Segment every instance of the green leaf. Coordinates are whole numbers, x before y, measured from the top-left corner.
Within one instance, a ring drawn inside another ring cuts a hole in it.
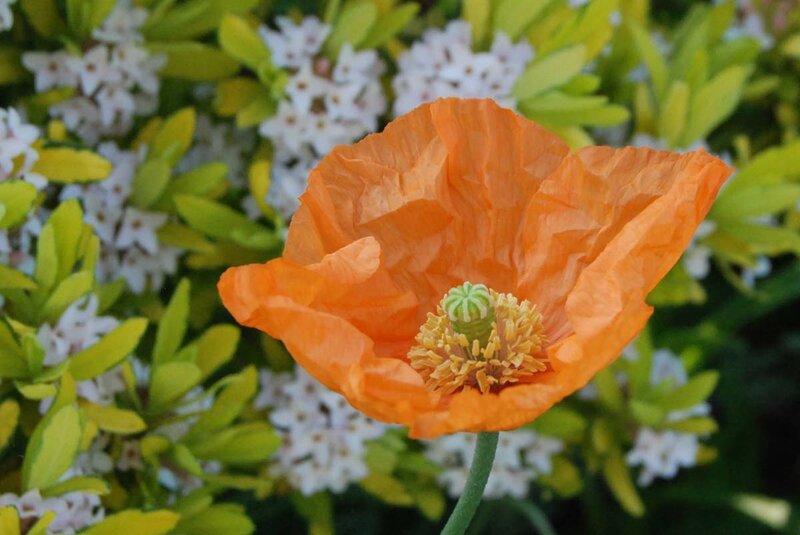
[[[136,413],[129,410],[118,408],[112,405],[109,406],[99,405],[89,402],[82,402],[81,407],[87,418],[97,424],[98,429],[114,434],[123,435],[135,434],[146,430],[147,426],[143,419]]]
[[[142,30],[148,41],[161,40],[181,40],[198,38],[218,27],[223,16],[228,13],[244,15],[257,5],[258,0],[190,0],[176,5],[171,2],[164,2],[170,9],[156,18],[152,15]]]
[[[378,18],[378,9],[375,4],[368,2],[349,2],[343,8],[326,41],[324,47],[325,52],[328,56],[333,58],[337,57],[341,48],[345,43],[349,43],[356,49],[368,37]]]
[[[221,366],[229,360],[234,354],[240,338],[240,331],[235,325],[216,325],[211,327],[202,334],[196,343],[197,349],[197,355],[196,364],[200,369],[204,378],[208,377]]]
[[[21,180],[9,180],[0,182],[0,203],[4,208],[4,212],[0,217],[0,229],[5,229],[14,226],[22,221],[30,210],[37,195],[37,190],[33,185]]]
[[[202,233],[194,229],[188,227],[180,223],[168,222],[157,230],[156,233],[159,243],[170,246],[182,248],[192,252],[213,253],[215,250],[214,244],[206,239]]]
[[[501,0],[495,7],[493,15],[493,27],[495,31],[503,32],[510,37],[512,41],[516,41],[523,33],[534,21],[541,12],[552,3],[552,0]]]
[[[535,59],[526,69],[518,79],[513,89],[513,96],[519,100],[526,100],[567,82],[579,73],[585,62],[586,48],[582,45],[574,45],[555,52],[544,57]]]
[[[745,66],[735,66],[724,70],[699,89],[692,97],[690,105],[687,126],[682,138],[681,146],[689,146],[696,141],[704,138],[733,112],[740,100],[745,83],[750,75],[751,69]]]
[[[171,165],[175,165],[191,145],[195,129],[196,115],[194,108],[186,107],[174,113],[167,118],[156,133],[149,146],[148,158],[165,158]]]
[[[635,49],[638,53],[645,64],[649,73],[655,94],[659,100],[666,94],[669,77],[666,63],[661,52],[648,32],[631,18],[627,18],[626,22],[633,38]]]
[[[203,468],[186,445],[180,443],[174,445],[171,454],[172,460],[182,469],[192,475],[200,478],[203,474]]]
[[[617,382],[613,372],[606,367],[595,375],[594,382],[597,388],[599,400],[611,410],[616,412],[622,410],[624,403],[623,395],[619,385]]]
[[[222,80],[236,74],[240,68],[239,64],[222,51],[214,47],[200,43],[179,41],[167,43],[163,42],[155,43],[151,42],[146,45],[153,54],[165,54],[168,63],[159,71],[159,75],[168,78],[175,78],[195,82],[202,82]]]
[[[176,401],[198,384],[201,378],[201,372],[196,365],[186,362],[168,362],[155,368],[152,374],[148,401],[150,410],[154,412],[160,412]]]
[[[111,491],[108,483],[102,479],[94,477],[81,476],[77,476],[55,484],[45,489],[41,493],[43,497],[54,497],[73,492],[79,492],[96,495],[106,495]]]
[[[82,211],[77,199],[71,199],[61,203],[50,216],[45,226],[52,228],[54,241],[53,246],[57,255],[57,276],[55,282],[62,280],[70,274],[79,257],[79,250],[84,230]],[[40,260],[37,253],[37,264]]]
[[[26,275],[10,267],[4,265],[0,265],[0,291],[9,289],[28,290],[33,290],[37,288],[36,282]]]
[[[151,206],[161,195],[167,187],[171,174],[171,165],[166,161],[157,159],[147,161],[139,168],[133,180],[132,189],[131,200],[135,206],[145,209]]]
[[[244,65],[255,71],[262,63],[270,60],[271,54],[265,43],[254,29],[243,18],[232,15],[226,15],[222,20],[218,32],[218,38],[221,48],[229,55]]]
[[[22,482],[23,490],[41,489],[46,488],[53,484],[71,467],[78,452],[81,440],[83,424],[76,408],[72,406],[66,406],[41,420],[35,429],[27,446],[22,469]]]
[[[51,38],[65,31],[65,23],[59,15],[59,10],[55,0],[21,0],[20,4],[25,14],[35,31],[40,35],[47,38]]]
[[[566,95],[557,91],[553,91],[522,102],[518,106],[524,115],[544,124],[553,126],[602,125],[608,126],[617,124],[626,120],[629,116],[628,110],[621,106],[609,104],[607,98],[602,96],[576,96]]]
[[[90,379],[99,375],[112,368],[118,364],[134,351],[147,326],[147,320],[143,318],[134,318],[125,321],[112,331],[106,335],[97,343],[79,352],[72,356],[70,369],[73,376],[78,381]]]
[[[630,401],[629,407],[631,414],[640,424],[648,426],[655,426],[661,424],[666,416],[666,411],[659,406],[639,400],[634,399]]]
[[[227,386],[214,401],[212,407],[201,415],[190,431],[190,437],[195,437],[221,430],[233,423],[256,393],[258,388],[258,376],[255,368],[250,366],[238,374],[238,379]]]
[[[178,522],[180,515],[171,511],[163,510],[144,513],[136,510],[127,510],[108,517],[101,522],[87,529],[81,535],[118,535],[122,533],[129,533],[139,535],[164,535],[172,530]]]
[[[170,301],[158,323],[158,327],[153,352],[153,366],[158,366],[167,362],[176,354],[184,338],[188,323],[190,288],[190,283],[188,279],[182,279],[178,285]]]
[[[462,18],[469,22],[472,28],[473,42],[479,47],[488,36],[489,30],[489,24],[491,16],[491,6],[492,2],[489,0],[462,0]]]
[[[579,437],[586,431],[587,425],[586,419],[578,412],[567,408],[561,405],[556,405],[537,418],[531,425],[532,428],[543,435],[566,439],[573,439]]]
[[[11,84],[23,80],[28,74],[21,62],[21,51],[16,48],[5,46],[0,46],[0,85]]]
[[[773,256],[785,253],[792,253],[800,256],[800,234],[793,230],[784,228],[745,223],[731,223],[727,221],[720,221],[719,226],[720,233],[726,233],[746,244],[752,254],[761,254]]]
[[[672,148],[676,146],[686,125],[689,99],[690,93],[688,85],[681,81],[675,81],[672,84],[664,102],[662,109],[659,115],[659,129],[660,137],[666,140]]]
[[[685,384],[677,388],[666,395],[658,402],[658,406],[665,411],[677,411],[689,409],[705,401],[711,394],[715,388],[719,379],[719,372],[711,370],[700,373],[693,377]]]
[[[673,422],[669,422],[662,425],[659,427],[685,433],[704,435],[708,435],[714,433],[718,430],[718,425],[714,419],[709,417],[695,417]]]
[[[329,493],[321,492],[308,496],[303,495],[296,491],[289,496],[292,504],[299,515],[306,519],[309,525],[308,530],[309,535],[334,535],[333,509],[332,500]]]
[[[21,395],[27,399],[35,401],[40,401],[52,397],[56,394],[57,390],[55,386],[51,384],[24,384],[17,382],[16,385],[17,389]]]
[[[724,190],[712,208],[712,219],[721,220],[739,221],[758,216],[778,214],[793,208],[800,198],[800,185],[788,183],[780,184],[758,185],[743,188],[729,192]]]
[[[552,489],[562,498],[568,498],[576,496],[583,490],[583,481],[580,472],[576,466],[563,456],[557,456],[552,459],[552,469],[550,473],[540,476],[539,481]]]
[[[405,3],[380,16],[368,34],[360,45],[363,48],[377,48],[388,42],[392,39],[411,23],[419,10],[419,5],[415,3]]]
[[[12,399],[8,399],[0,403],[0,453],[4,450],[15,433],[20,413],[20,408],[18,403]]]
[[[175,195],[175,201],[178,212],[191,226],[215,238],[229,239],[241,245],[255,249],[271,249],[279,246],[279,239],[271,232],[257,223],[253,222],[239,212],[221,204],[197,197],[182,195]]]
[[[390,475],[383,473],[375,472],[370,474],[359,482],[359,485],[366,491],[379,499],[385,503],[395,506],[408,506],[414,504],[414,500],[405,487],[400,481]]]
[[[281,446],[281,439],[268,424],[260,422],[254,422],[231,427],[190,445],[193,452],[198,458],[219,461],[223,463],[242,465],[263,462],[273,454]]]
[[[90,151],[73,149],[65,147],[56,147],[40,149],[38,159],[31,168],[32,172],[41,174],[51,181],[66,184],[71,183],[96,181],[106,178],[112,170],[112,165],[108,160]]]
[[[736,175],[731,179],[723,194],[728,194],[729,190],[734,191],[758,184],[769,178],[780,177],[800,176],[800,158],[795,157],[800,151],[800,139],[781,146],[772,147],[759,153],[738,171]]]
[[[628,513],[636,517],[641,517],[644,513],[644,505],[641,500],[632,481],[630,471],[619,452],[615,452],[606,458],[603,467],[603,475],[610,489],[619,502]]]
[[[42,317],[47,321],[52,322],[56,321],[67,308],[73,303],[90,292],[92,288],[94,277],[93,273],[88,271],[81,271],[68,276],[61,281],[52,293],[45,303],[42,312]]]
[[[206,196],[220,190],[225,184],[228,171],[228,167],[225,163],[219,162],[212,162],[207,164],[199,166],[186,173],[175,178],[169,185],[167,191],[169,196],[176,194],[185,194],[197,196]]]
[[[218,504],[190,516],[183,517],[176,528],[176,532],[194,535],[249,535],[254,532],[255,526],[246,513],[240,510],[225,506],[225,504]]]

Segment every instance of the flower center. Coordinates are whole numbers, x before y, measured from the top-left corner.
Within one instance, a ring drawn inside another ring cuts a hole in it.
[[[501,294],[482,285],[466,282],[449,291],[438,305],[436,313],[429,313],[416,338],[417,344],[407,353],[411,366],[421,374],[429,390],[449,395],[465,387],[476,387],[484,394],[504,384],[514,383],[548,369],[546,356],[542,350],[545,340],[541,315],[533,304],[526,300],[519,301],[513,294]]]

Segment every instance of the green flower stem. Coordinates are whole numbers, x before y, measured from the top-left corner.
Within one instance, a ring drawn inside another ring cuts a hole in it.
[[[482,499],[485,487],[491,471],[498,443],[499,432],[483,432],[478,434],[474,458],[470,470],[463,492],[446,524],[441,533],[443,535],[463,535],[470,524]]]

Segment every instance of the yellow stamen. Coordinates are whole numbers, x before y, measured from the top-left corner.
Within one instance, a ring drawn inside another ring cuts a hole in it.
[[[484,394],[504,385],[517,382],[548,369],[546,356],[543,351],[545,340],[541,315],[533,304],[524,300],[520,302],[512,294],[501,294],[489,289],[494,305],[495,316],[491,325],[491,330],[485,343],[476,338],[469,340],[466,335],[455,331],[441,302],[435,314],[429,313],[416,338],[417,344],[407,353],[411,366],[421,374],[428,389],[448,395],[467,387],[477,388]]]

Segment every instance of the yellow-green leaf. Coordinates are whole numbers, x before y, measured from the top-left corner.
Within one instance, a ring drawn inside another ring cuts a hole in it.
[[[192,227],[203,232],[212,237],[227,239],[254,249],[268,249],[276,247],[279,243],[278,238],[271,232],[257,223],[250,220],[242,214],[224,205],[198,197],[183,195],[175,195],[175,201],[178,212]]]
[[[196,82],[214,81],[227,78],[237,73],[240,68],[239,64],[222,51],[211,46],[196,42],[162,42],[160,43],[148,43],[148,47],[153,53],[166,55],[167,63],[159,72],[160,76]]]
[[[325,44],[324,49],[327,55],[335,58],[344,44],[349,43],[356,49],[367,38],[378,17],[378,9],[375,4],[367,2],[354,2],[346,4],[341,11]]]
[[[21,0],[20,4],[32,27],[43,37],[50,38],[65,31],[65,24],[59,15],[59,10],[55,0]]]
[[[194,108],[188,107],[176,112],[166,119],[154,136],[149,147],[148,158],[166,158],[169,163],[173,165],[182,157],[191,144],[194,133],[196,121],[196,113]]]
[[[688,85],[681,81],[674,81],[671,86],[659,115],[659,127],[660,137],[668,141],[669,145],[673,148],[679,141],[682,133],[686,125],[689,99],[690,94]]]
[[[16,508],[11,506],[0,507],[0,533],[7,535],[20,535],[20,519]]]
[[[660,101],[667,89],[667,85],[669,81],[669,76],[666,63],[661,52],[648,32],[643,28],[633,19],[627,19],[626,22],[633,38],[636,50],[645,64],[649,73],[655,94]]]
[[[160,159],[146,161],[138,170],[133,180],[132,189],[131,200],[135,206],[142,208],[148,208],[160,197],[167,187],[171,174],[171,167],[168,162]]]
[[[470,23],[472,30],[473,42],[480,45],[487,37],[491,13],[491,0],[463,0],[462,5],[462,17]]]
[[[171,403],[176,401],[198,384],[201,378],[201,372],[197,366],[188,362],[168,362],[155,368],[152,374],[148,399],[150,411],[158,412],[168,407]]]
[[[122,533],[129,533],[139,535],[163,535],[171,531],[179,521],[180,515],[174,512],[165,510],[155,511],[147,513],[135,510],[127,510],[111,516],[84,531],[82,535],[118,535]]]
[[[214,101],[214,107],[217,114],[224,117],[228,117],[234,115],[254,101],[257,96],[268,96],[268,90],[261,84],[257,81],[250,78],[239,77],[221,81],[217,85]]]
[[[565,83],[579,73],[585,63],[585,47],[579,44],[565,48],[533,61],[519,78],[514,86],[513,95],[519,100],[526,100]]]
[[[733,66],[721,72],[704,85],[692,96],[689,111],[687,126],[682,137],[681,146],[688,146],[700,139],[704,138],[733,112],[740,100],[742,91],[751,71],[750,66]]]
[[[125,321],[112,331],[106,335],[97,343],[77,353],[71,357],[71,372],[76,380],[86,380],[97,376],[114,367],[131,354],[136,347],[147,326],[147,320],[143,318],[134,318]]]
[[[205,379],[231,358],[234,354],[240,338],[240,331],[235,325],[216,325],[211,327],[202,334],[196,343],[197,349],[197,356],[196,363]]]
[[[32,171],[47,177],[50,181],[64,183],[96,181],[106,178],[112,169],[111,163],[104,158],[90,151],[73,149],[64,147],[46,148],[39,151],[39,158],[33,166]]]
[[[232,57],[251,69],[256,70],[262,62],[270,60],[270,52],[266,45],[255,30],[243,18],[233,15],[225,15],[222,20],[218,32],[218,37],[221,48]]]
[[[167,362],[174,357],[178,350],[184,337],[188,324],[190,288],[189,279],[182,279],[178,285],[170,301],[158,323],[158,327],[152,356],[154,366],[158,366]]]
[[[719,379],[719,372],[711,370],[699,374],[693,377],[685,384],[672,391],[658,402],[658,406],[662,409],[668,411],[676,411],[689,409],[706,400],[711,394],[715,388]]]
[[[678,421],[666,423],[661,426],[663,428],[669,429],[683,433],[706,435],[714,433],[718,430],[718,425],[714,419],[709,417],[694,417]]]
[[[0,404],[0,452],[4,449],[14,434],[17,424],[20,412],[20,408],[18,404],[15,400],[9,399],[1,403]]]
[[[143,431],[148,427],[143,419],[136,413],[130,410],[121,409],[111,405],[109,406],[99,405],[89,402],[82,402],[81,407],[88,419],[95,422],[99,429],[114,434],[125,435],[138,433]]]
[[[227,507],[221,504],[210,507],[196,514],[182,518],[176,529],[177,532],[195,535],[249,535],[255,531],[255,525],[243,511]]]
[[[419,10],[419,4],[409,2],[398,7],[379,17],[369,33],[360,45],[363,48],[377,48],[391,40],[409,24],[414,18]]]
[[[73,492],[79,492],[97,495],[105,495],[109,493],[110,489],[109,484],[104,480],[96,477],[80,476],[76,476],[51,486],[41,491],[42,497],[52,497]]]
[[[644,505],[634,486],[629,469],[619,452],[615,452],[606,459],[603,468],[603,473],[607,483],[613,494],[628,513],[634,516],[639,517],[644,514]]]
[[[89,271],[81,271],[69,275],[58,284],[44,305],[42,312],[42,317],[49,321],[56,321],[60,316],[71,304],[91,291],[92,286],[94,279],[93,273]]]
[[[0,203],[4,208],[4,212],[0,217],[0,229],[11,227],[22,221],[32,206],[37,194],[37,190],[33,185],[21,180],[0,181]]]
[[[23,462],[22,473],[23,490],[46,488],[55,483],[73,463],[79,449],[83,426],[77,409],[73,406],[65,406],[52,415],[41,420],[34,431],[28,444]]]
[[[515,42],[534,21],[537,17],[553,0],[501,0],[494,9],[493,24],[494,30],[503,32],[507,35]]]
[[[7,289],[32,290],[36,288],[37,286],[36,282],[26,275],[10,267],[4,265],[0,265],[0,291]]]

